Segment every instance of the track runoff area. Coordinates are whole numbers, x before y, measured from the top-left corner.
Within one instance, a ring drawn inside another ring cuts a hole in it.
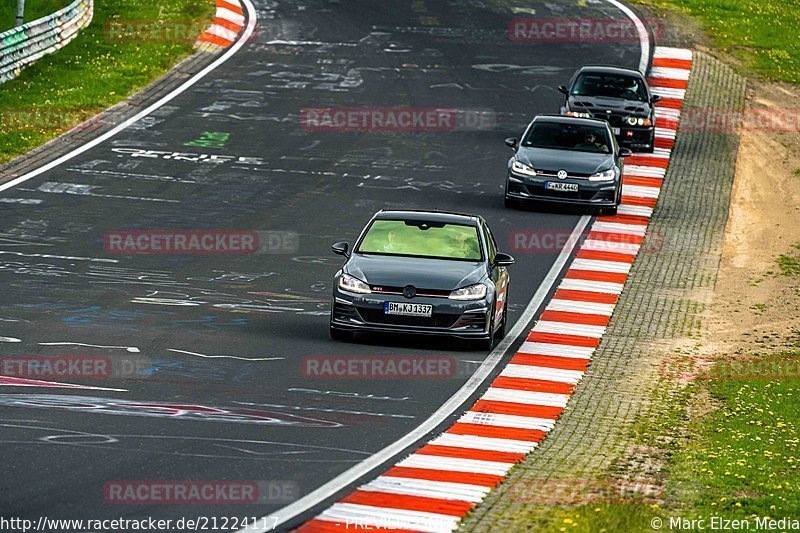
[[[668,167],[692,63],[692,52],[684,49],[656,47],[649,82],[653,93],[662,97],[656,108],[656,148],[653,154],[636,154],[627,159],[624,171],[622,201],[616,216],[597,217],[554,295],[522,345],[481,398],[448,429],[368,483],[361,486],[298,528],[300,533],[329,533],[361,528],[431,532],[448,532],[457,529],[461,519],[506,477],[511,468],[537,447],[561,416],[577,384],[581,380],[602,337],[642,243]]]

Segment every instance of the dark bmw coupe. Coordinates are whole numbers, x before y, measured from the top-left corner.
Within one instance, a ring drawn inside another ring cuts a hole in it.
[[[525,201],[541,201],[553,203],[574,204],[597,208],[609,214],[615,214],[621,199],[623,159],[633,153],[628,149],[619,147],[607,122],[602,120],[550,115],[539,115],[529,124],[520,142],[515,138],[506,139],[506,144],[515,150],[508,163],[505,196],[505,206],[514,207]]]
[[[443,335],[471,340],[483,348],[491,349],[495,339],[503,337],[506,329],[509,276],[506,267],[515,262],[511,256],[498,252],[494,238],[485,221],[479,216],[442,212],[382,210],[373,216],[352,248],[345,241],[334,244],[332,250],[348,259],[334,277],[330,332],[332,339],[348,341],[356,331]]]
[[[565,94],[565,102],[561,109],[562,114],[577,117],[602,119],[608,121],[620,145],[637,151],[654,152],[655,118],[653,104],[659,101],[660,97],[652,94],[644,77],[639,71],[617,67],[595,66],[585,66],[577,71],[572,77],[568,86],[560,86],[558,90]]]

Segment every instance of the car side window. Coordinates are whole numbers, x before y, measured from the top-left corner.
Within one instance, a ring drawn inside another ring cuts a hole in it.
[[[492,235],[487,225],[483,225],[484,240],[486,241],[488,261],[490,265],[494,261],[496,252],[496,245]]]

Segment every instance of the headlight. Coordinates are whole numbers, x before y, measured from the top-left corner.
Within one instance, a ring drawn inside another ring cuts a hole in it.
[[[615,179],[615,173],[613,168],[605,171],[599,172],[592,175],[589,178],[590,181],[607,181]]]
[[[488,287],[482,283],[471,285],[451,292],[448,299],[459,300],[476,300],[483,299],[486,295]]]
[[[632,126],[651,126],[652,122],[650,118],[630,116],[626,120],[627,123]]]
[[[535,176],[537,175],[536,171],[532,168],[516,160],[512,164],[512,171],[522,175],[531,176]]]
[[[362,294],[367,294],[372,292],[369,286],[362,281],[348,274],[343,274],[339,279],[338,287],[342,290],[348,292]]]
[[[586,112],[572,111],[568,111],[565,115],[570,116],[582,118],[592,118],[592,116],[590,113]]]

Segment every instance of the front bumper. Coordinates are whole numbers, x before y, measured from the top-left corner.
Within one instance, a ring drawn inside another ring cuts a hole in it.
[[[334,289],[330,326],[341,330],[430,335],[441,335],[467,339],[485,338],[489,333],[492,306],[488,294],[485,299],[473,301],[456,301],[445,298],[431,297],[416,297],[410,300],[398,295],[380,294],[354,294],[341,291],[337,285]],[[431,318],[390,315],[384,314],[384,302],[408,302],[433,305],[433,312]]]
[[[652,150],[654,146],[655,130],[654,126],[646,127],[626,127],[624,126],[620,128],[620,133],[615,135],[620,146],[629,148],[635,151],[647,151]]]
[[[569,178],[562,180],[533,177],[520,177],[509,172],[506,181],[506,197],[510,199],[589,206],[600,208],[615,207],[618,203],[617,193],[618,185],[617,181],[597,182]],[[578,185],[578,192],[553,191],[546,189],[544,184],[548,182],[574,183]]]

